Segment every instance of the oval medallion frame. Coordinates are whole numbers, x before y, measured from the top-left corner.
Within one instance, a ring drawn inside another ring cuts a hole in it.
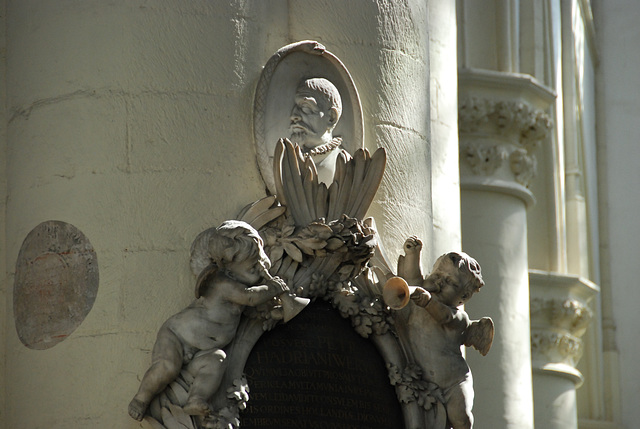
[[[321,77],[327,79],[333,83],[340,93],[342,101],[342,115],[335,128],[333,135],[343,137],[343,149],[352,154],[364,145],[364,131],[362,110],[358,93],[351,76],[341,61],[334,55],[326,50],[324,46],[315,41],[308,40],[287,45],[276,52],[267,62],[260,77],[256,90],[254,105],[254,137],[259,168],[264,181],[270,193],[275,194],[275,188],[273,172],[273,155],[278,139],[289,137],[289,122],[297,86],[304,79]]]

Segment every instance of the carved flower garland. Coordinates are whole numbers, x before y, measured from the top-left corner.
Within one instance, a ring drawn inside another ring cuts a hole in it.
[[[391,364],[387,364],[388,371],[390,382],[395,387],[400,401],[404,403],[416,402],[426,411],[430,411],[434,406],[445,403],[443,391],[435,384],[424,380],[422,374],[422,370],[417,364],[410,364],[402,370],[396,366]]]

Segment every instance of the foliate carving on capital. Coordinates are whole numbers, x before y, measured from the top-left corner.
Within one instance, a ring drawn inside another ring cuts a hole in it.
[[[525,149],[515,149],[509,156],[510,168],[517,182],[527,187],[531,180],[535,177],[537,169],[537,160],[535,156],[529,155]]]
[[[463,133],[474,133],[485,127],[491,127],[500,135],[512,134],[516,139],[528,152],[532,152],[538,146],[540,141],[548,136],[553,127],[550,116],[540,109],[536,109],[523,102],[504,100],[484,99],[470,97],[460,101],[459,110],[459,130]]]
[[[583,343],[581,339],[572,335],[566,333],[562,333],[545,331],[532,332],[531,340],[532,356],[541,355],[557,358],[551,360],[560,360],[566,363],[576,364],[582,355],[583,347]]]
[[[575,299],[551,299],[535,298],[531,300],[530,308],[532,324],[532,332],[531,343],[533,356],[544,356],[548,361],[559,362],[576,365],[582,354],[583,344],[581,337],[584,333],[591,319],[593,313],[587,304]]]
[[[474,174],[481,175],[490,175],[497,171],[501,167],[508,156],[506,148],[499,145],[464,144],[461,152],[464,159],[469,165]]]
[[[575,335],[580,335],[588,325],[594,312],[585,304],[575,299],[566,299],[564,300],[535,298],[531,300],[530,309],[532,319],[540,318],[546,321],[551,327],[567,330]]]
[[[527,187],[536,174],[537,166],[537,161],[533,153],[543,139],[547,137],[552,128],[551,118],[541,110],[532,108],[526,103],[514,101],[487,99],[469,97],[460,101],[459,110],[459,129],[461,134],[478,134],[482,141],[471,139],[461,145],[461,157],[470,167],[473,174],[489,176],[497,172],[502,166],[507,165],[506,169],[518,183]],[[492,140],[497,143],[487,143],[487,136]]]

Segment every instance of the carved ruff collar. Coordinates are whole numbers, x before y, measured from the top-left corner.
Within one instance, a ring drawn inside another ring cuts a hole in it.
[[[335,149],[341,145],[342,141],[342,137],[334,137],[331,142],[320,145],[306,152],[305,151],[305,156],[310,157],[318,156],[327,154]]]

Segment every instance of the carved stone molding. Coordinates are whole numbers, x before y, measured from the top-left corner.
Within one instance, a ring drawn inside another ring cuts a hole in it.
[[[511,182],[514,184],[506,186],[506,192],[513,194],[517,187],[523,188],[517,194],[529,203],[533,198],[527,194],[526,189],[536,173],[537,163],[534,153],[544,139],[548,138],[553,127],[552,119],[545,111],[550,105],[555,97],[553,93],[529,76],[525,75],[477,70],[461,70],[459,74],[460,89],[459,102],[459,128],[462,183],[463,187],[476,186],[481,182],[498,189],[505,183]]]
[[[531,297],[530,302],[531,324],[531,340],[532,362],[534,371],[543,372],[552,372],[571,379],[577,384],[581,384],[582,376],[575,368],[582,355],[583,347],[582,337],[589,325],[593,312],[590,306],[590,301],[595,297],[599,290],[598,286],[585,279],[572,275],[530,270],[530,283]]]

